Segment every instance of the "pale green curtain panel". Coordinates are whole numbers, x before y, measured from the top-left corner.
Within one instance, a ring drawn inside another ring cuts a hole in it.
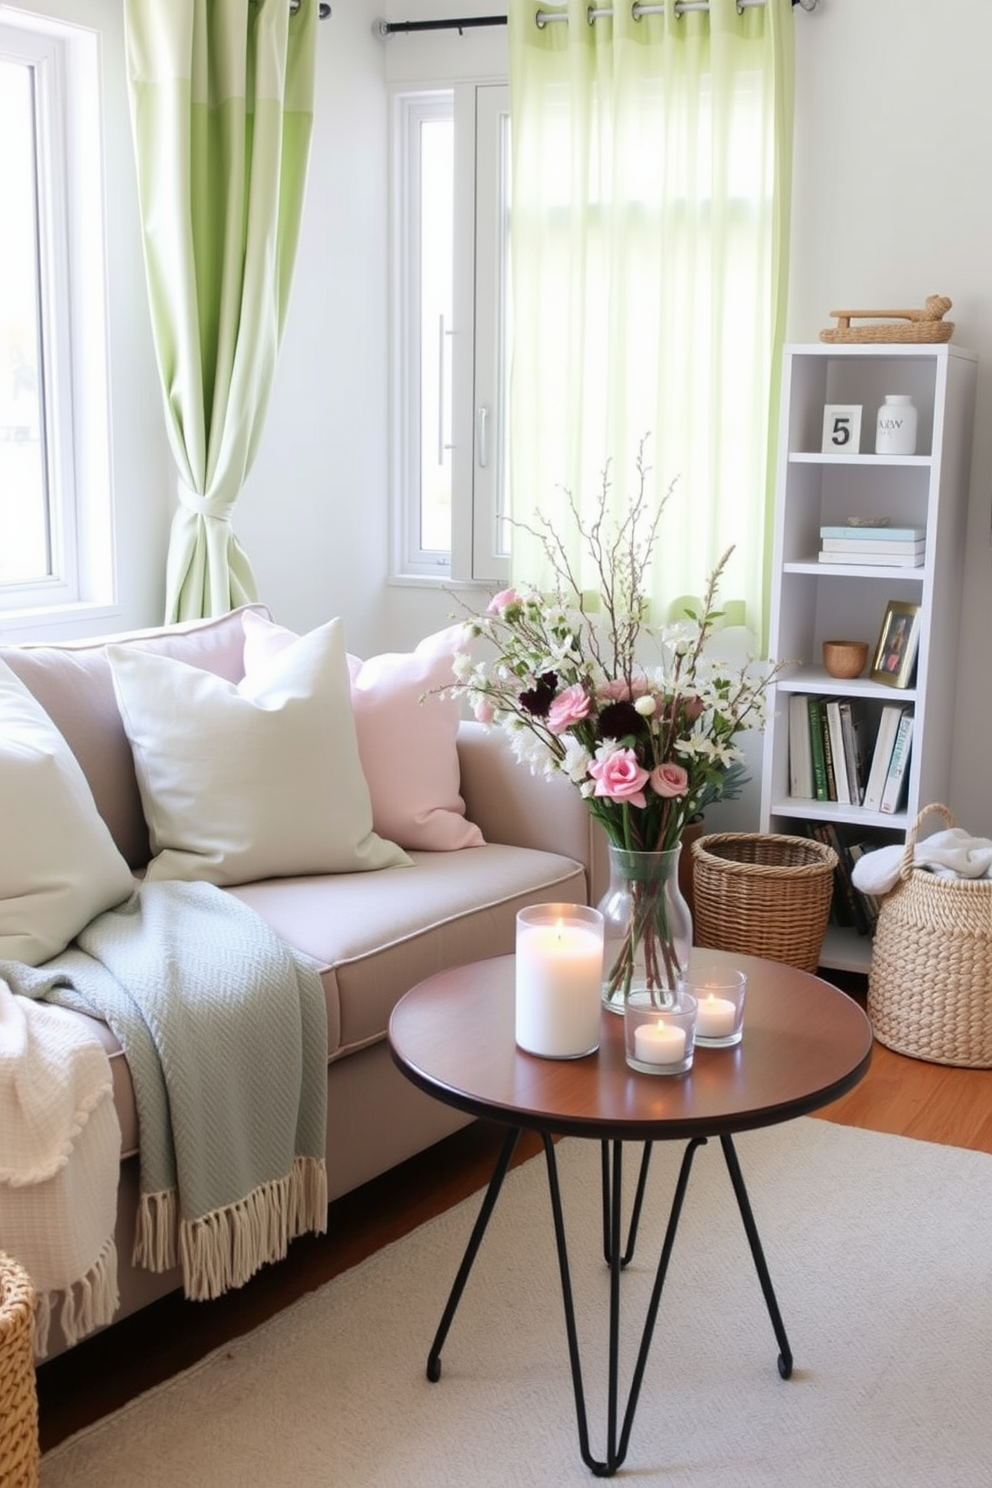
[[[231,516],[259,444],[286,313],[303,205],[312,131],[317,15],[317,0],[305,0],[294,10],[288,0],[125,0],[127,59],[149,301],[170,441],[178,472],[179,505],[173,520],[168,560],[166,620],[218,615],[255,596],[255,582],[247,557],[235,537]]]
[[[510,99],[513,146],[510,220],[513,326],[509,435],[510,497],[514,520],[527,523],[538,508],[565,534],[564,487],[588,511],[609,458],[614,500],[625,503],[636,484],[635,459],[643,436],[657,500],[676,482],[662,524],[651,588],[659,619],[678,595],[698,594],[721,552],[736,545],[720,595],[744,600],[751,630],[761,634],[769,531],[770,443],[785,315],[793,91],[792,0],[771,0],[738,13],[736,0],[711,0],[709,12],[676,13],[674,0],[637,20],[629,0],[614,0],[613,17],[590,20],[586,0],[567,0],[567,21],[537,26],[535,0],[510,0]],[[540,581],[541,553],[525,533],[513,530],[513,577]],[[584,571],[583,586],[596,589],[596,574]]]

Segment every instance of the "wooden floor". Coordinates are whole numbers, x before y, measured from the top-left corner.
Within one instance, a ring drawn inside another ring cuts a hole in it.
[[[179,1295],[168,1297],[44,1365],[38,1371],[41,1440],[44,1449],[191,1364],[211,1350],[259,1324],[280,1309],[485,1185],[504,1131],[481,1122],[331,1206],[327,1236],[296,1240],[286,1261],[261,1273],[246,1287],[209,1304],[186,1303]],[[870,1071],[858,1087],[819,1115],[828,1120],[992,1153],[992,1071],[953,1069],[902,1057],[876,1044]],[[540,1150],[536,1139],[523,1138],[518,1161]],[[846,988],[860,998],[863,989],[856,980]]]

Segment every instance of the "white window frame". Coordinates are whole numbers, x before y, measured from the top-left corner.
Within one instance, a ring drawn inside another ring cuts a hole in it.
[[[508,87],[504,81],[473,81],[432,88],[403,86],[393,92],[391,261],[393,293],[391,320],[391,458],[394,531],[392,570],[395,581],[487,583],[505,581],[509,567],[509,553],[499,551],[500,493],[505,487],[505,339],[500,327],[500,307],[507,303],[508,277],[505,210],[508,161]],[[455,127],[452,368],[452,535],[450,551],[424,551],[418,547],[420,444],[419,248],[420,240],[417,194],[417,127],[424,118],[453,117]]]
[[[7,628],[37,616],[115,603],[109,409],[109,384],[101,91],[99,35],[92,31],[39,16],[0,9],[0,53],[34,68],[36,121],[42,368],[51,554],[50,574],[29,583],[0,585],[0,624]]]

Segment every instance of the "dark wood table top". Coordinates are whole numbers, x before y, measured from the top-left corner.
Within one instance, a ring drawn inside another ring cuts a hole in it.
[[[517,1049],[514,1036],[514,957],[507,956],[454,968],[426,979],[400,999],[389,1022],[389,1041],[394,1062],[419,1089],[467,1113],[527,1129],[611,1140],[651,1140],[719,1135],[769,1125],[806,1114],[837,1099],[863,1077],[871,1059],[872,1033],[866,1014],[847,994],[812,975],[773,961],[707,950],[705,957],[748,972],[743,1041],[734,1048],[696,1048],[692,1070],[681,1076],[650,1076],[629,1069],[624,1058],[623,1017],[603,1010],[600,1050],[577,1060],[544,1059]]]

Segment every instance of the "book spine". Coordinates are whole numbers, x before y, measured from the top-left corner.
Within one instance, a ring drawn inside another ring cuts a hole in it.
[[[879,810],[881,799],[895,735],[902,710],[898,705],[891,704],[884,707],[880,717],[868,775],[863,804],[866,810]]]
[[[821,724],[819,699],[811,696],[807,700],[809,731],[815,800],[825,801],[829,799],[823,745],[823,732]]]
[[[792,694],[789,701],[790,745],[790,795],[795,798],[810,799],[814,794],[810,748],[807,697],[801,694]]]
[[[827,709],[825,701],[821,700],[818,710],[826,779],[827,799],[831,801],[837,801],[835,770]]]
[[[826,704],[826,713],[828,729],[828,736],[832,760],[835,791],[835,799],[841,804],[851,804],[848,767],[842,732],[839,701],[835,699],[829,699]]]
[[[925,553],[926,542],[902,541],[897,540],[868,542],[855,540],[823,538],[820,546],[824,552],[875,554],[891,554],[903,556],[913,556]]]
[[[926,528],[918,527],[868,527],[828,524],[820,527],[820,538],[846,539],[857,541],[907,541],[919,542],[926,538]]]
[[[862,762],[853,705],[850,699],[840,699],[838,706],[845,761],[847,768],[849,802],[854,805],[860,805],[863,797],[863,781],[861,777]]]
[[[818,555],[819,563],[839,565],[850,564],[891,567],[916,567],[923,566],[925,559],[925,553],[904,556],[890,553],[844,552],[819,551]]]
[[[864,910],[868,925],[868,933],[873,934],[876,927],[881,906],[881,900],[875,896],[867,894],[855,887],[851,884]],[[859,841],[850,844],[848,849],[853,865],[857,863],[865,854],[877,847],[877,843]]]
[[[913,715],[907,711],[902,716],[893,746],[879,809],[882,813],[892,814],[898,810],[905,790],[913,728]]]

